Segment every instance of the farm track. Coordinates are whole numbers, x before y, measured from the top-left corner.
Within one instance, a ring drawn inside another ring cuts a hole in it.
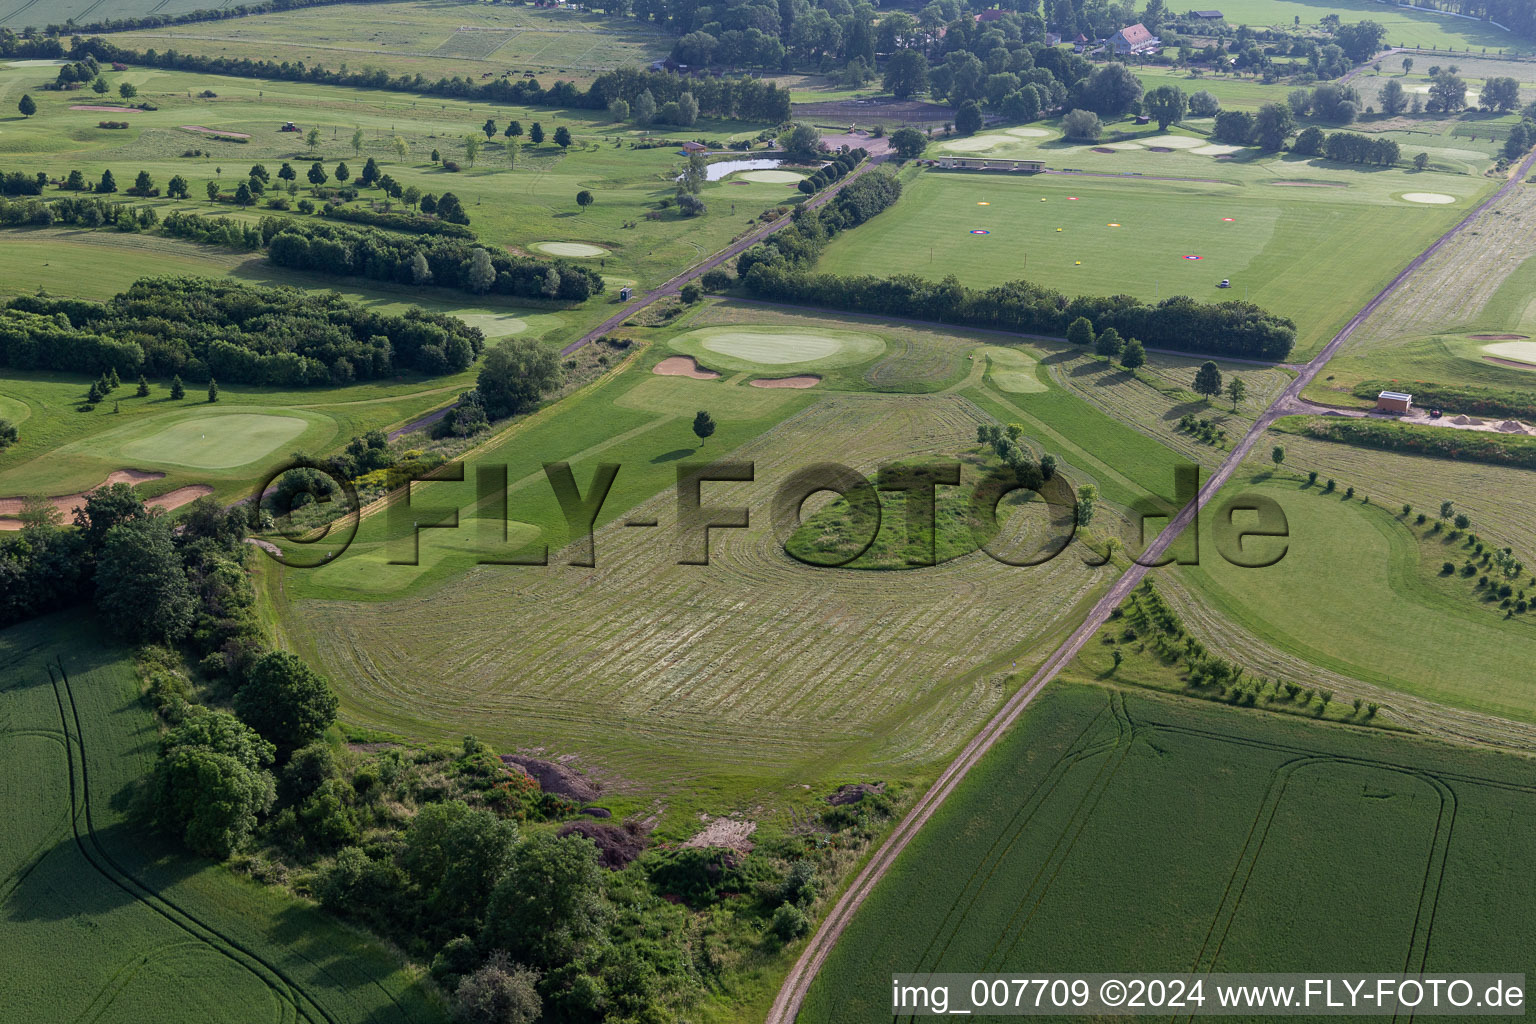
[[[1131,566],[1093,608],[1085,620],[1012,697],[960,753],[869,858],[865,866],[822,921],[780,989],[767,1017],[769,1024],[792,1024],[809,988],[831,950],[859,908],[911,840],[967,774],[1015,722],[1029,704],[1077,653],[1147,573],[1147,564],[1138,563]],[[1145,563],[1156,563],[1225,484],[1285,407],[1309,384],[1363,323],[1433,256],[1522,184],[1536,162],[1535,152],[1521,163],[1504,185],[1413,259],[1332,338],[1258,419],[1189,504],[1174,517],[1146,550]]]

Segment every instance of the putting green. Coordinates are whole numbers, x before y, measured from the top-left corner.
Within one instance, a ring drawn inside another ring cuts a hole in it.
[[[12,425],[19,425],[31,416],[31,407],[23,401],[0,394],[0,419],[8,420]]]
[[[1455,202],[1455,197],[1441,193],[1417,192],[1410,192],[1400,195],[1403,200],[1414,203],[1434,205],[1447,205]]]
[[[1530,364],[1532,369],[1536,369],[1536,341],[1507,341],[1482,346],[1482,351],[1490,356]]]
[[[1201,140],[1185,136],[1167,135],[1162,135],[1141,140],[1148,146],[1156,146],[1174,149],[1188,149],[1193,150],[1201,147],[1206,144]]]
[[[508,314],[456,314],[467,326],[479,328],[487,339],[499,338],[521,333],[529,327],[527,320]]]
[[[869,361],[884,354],[886,345],[879,337],[850,331],[824,330],[809,331],[770,327],[717,327],[692,331],[673,339],[670,344],[675,351],[694,356],[713,368],[753,371],[766,367],[799,371],[850,365]]]
[[[1040,380],[1036,372],[1037,360],[1019,349],[996,346],[987,346],[980,351],[989,361],[989,380],[998,390],[1010,393],[1040,393],[1048,390],[1047,385]]]
[[[1224,144],[1207,144],[1188,150],[1193,153],[1203,155],[1229,155],[1238,152],[1245,147],[1240,146]]]
[[[598,246],[585,243],[569,242],[541,242],[532,244],[532,248],[550,255],[572,258],[593,258],[609,255],[608,250]]]
[[[939,148],[944,151],[963,153],[984,152],[1013,141],[1008,135],[998,134],[987,134],[952,140],[941,144]]]
[[[1006,129],[1006,134],[1018,137],[1029,138],[1036,138],[1051,137],[1054,133],[1046,129],[1026,127]]]
[[[307,429],[307,421],[298,417],[263,414],[196,414],[146,437],[129,441],[121,446],[122,453],[132,459],[204,469],[229,469],[255,462],[296,438]]]
[[[807,177],[797,172],[771,169],[745,171],[738,175],[740,179],[759,183],[784,184],[797,182]]]

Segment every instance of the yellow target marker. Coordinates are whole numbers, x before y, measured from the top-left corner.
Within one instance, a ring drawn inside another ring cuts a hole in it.
[[[1114,228],[1120,227],[1121,225],[1117,223],[1109,223],[1107,226]]]
[[[982,201],[977,203],[977,205],[982,206],[988,206],[991,204],[988,202]]]
[[[1054,229],[1058,232],[1061,232],[1063,229],[1059,227],[1056,229]]]
[[[1077,261],[1076,260],[1075,265],[1079,266],[1081,265],[1081,261]]]

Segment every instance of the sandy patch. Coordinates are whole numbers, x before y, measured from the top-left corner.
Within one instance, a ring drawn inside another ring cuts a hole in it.
[[[681,845],[685,848],[728,848],[743,853],[750,853],[754,845],[749,838],[758,827],[754,821],[718,818],[708,822],[702,830]]]
[[[248,139],[252,137],[250,134],[236,131],[217,129],[195,125],[180,126],[181,130],[185,130],[198,133],[212,135]]]
[[[1217,156],[1234,154],[1240,151],[1245,147],[1225,144],[1204,144],[1190,150],[1194,154]]]
[[[213,488],[208,485],[198,484],[179,488],[154,498],[146,499],[145,504],[151,508],[158,507],[170,511],[192,502],[203,496],[213,494]]]
[[[567,242],[540,242],[534,244],[530,247],[550,255],[572,258],[591,258],[608,255],[608,250],[598,246],[585,243]]]
[[[1475,334],[1468,336],[1474,340],[1499,341],[1506,340],[1526,340],[1529,336],[1517,334]]]
[[[1175,149],[1196,149],[1205,144],[1201,140],[1182,136],[1168,135],[1163,135],[1144,140],[1149,146],[1153,145]]]
[[[1441,205],[1451,204],[1456,201],[1454,196],[1440,193],[1420,192],[1403,193],[1400,198],[1409,202],[1422,204]]]
[[[750,386],[761,388],[780,388],[803,389],[814,387],[822,380],[819,376],[811,375],[802,375],[782,378],[764,379],[755,379],[750,382]]]
[[[1498,343],[1482,346],[1482,350],[1489,355],[1529,365],[1536,365],[1536,342],[1528,341],[1506,341]]]
[[[807,176],[797,172],[773,169],[761,169],[743,172],[738,176],[744,182],[753,182],[775,184],[782,184],[797,183]]]
[[[126,483],[132,486],[147,481],[163,478],[165,474],[158,472],[147,472],[129,469],[113,471],[101,484],[81,492],[47,499],[68,518],[72,515],[73,508],[84,503],[86,495],[100,488],[117,483]],[[15,515],[20,513],[26,496],[0,498],[0,515]],[[154,499],[158,502],[162,499]]]
[[[657,375],[683,377],[698,380],[710,380],[719,378],[722,374],[699,366],[694,358],[689,356],[671,356],[661,361],[654,367],[652,372]]]
[[[1526,426],[1519,422],[1511,420],[1507,420],[1498,424],[1496,428],[1499,432],[1506,433],[1515,433],[1526,434],[1530,432]]]
[[[112,105],[70,105],[69,110],[128,113],[143,113],[146,112],[138,108]]]

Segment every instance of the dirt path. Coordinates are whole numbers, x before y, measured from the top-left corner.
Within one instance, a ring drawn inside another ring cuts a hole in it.
[[[792,1024],[814,978],[845,928],[901,852],[981,757],[1004,735],[1034,698],[1078,652],[1147,573],[1147,566],[1137,563],[1116,581],[1071,635],[964,748],[877,849],[822,922],[784,982],[767,1017],[768,1024]],[[1341,346],[1377,308],[1442,247],[1498,201],[1521,184],[1536,162],[1535,152],[1526,158],[1503,186],[1417,256],[1343,327],[1256,421],[1198,493],[1197,498],[1177,514],[1147,548],[1142,561],[1156,563],[1233,474],[1276,418],[1282,415]]]

